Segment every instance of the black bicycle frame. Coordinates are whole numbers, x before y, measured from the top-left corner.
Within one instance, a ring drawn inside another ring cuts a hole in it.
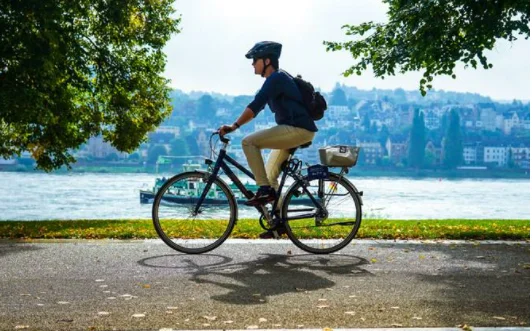
[[[220,151],[212,172],[209,177],[206,185],[197,203],[193,213],[198,213],[200,208],[210,189],[214,181],[217,176],[221,168],[224,172],[244,195],[247,199],[251,199],[254,195],[254,193],[246,189],[244,185],[230,168],[227,163],[231,164],[241,171],[251,179],[255,180],[254,175],[242,165],[228,155],[225,149],[221,149]],[[271,213],[273,214],[279,202],[281,196],[282,190],[289,172],[283,166],[281,180],[276,199],[274,202]],[[308,190],[306,186],[302,185],[303,189],[317,208],[321,211],[323,208],[321,205]],[[316,213],[310,214],[300,215],[296,217],[292,217],[286,220],[281,220],[284,221],[295,219],[300,219],[314,217]],[[309,211],[314,210],[313,208],[297,210],[299,211]],[[258,208],[259,211],[262,211]]]
[[[233,165],[240,170],[246,175],[252,179],[255,180],[254,176],[251,172],[241,165],[235,160],[228,155],[225,149],[221,149],[215,164],[212,172],[209,177],[206,185],[200,197],[197,202],[196,206],[194,210],[195,213],[199,212],[200,207],[208,193],[212,184],[217,177],[220,170],[221,169],[226,173],[231,180],[244,195],[246,198],[251,199],[254,195],[254,193],[247,190],[242,182],[238,178],[224,160]]]

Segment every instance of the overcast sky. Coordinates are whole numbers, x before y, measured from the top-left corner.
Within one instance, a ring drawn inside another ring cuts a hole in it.
[[[164,49],[168,57],[165,76],[171,80],[171,86],[187,92],[194,91],[215,92],[232,95],[253,95],[263,83],[263,78],[254,75],[250,60],[245,59],[244,55],[257,41],[272,40],[284,44],[280,63],[282,68],[293,74],[301,74],[316,86],[327,92],[332,90],[336,82],[361,89],[393,89],[418,90],[421,73],[412,73],[381,79],[374,78],[370,70],[361,76],[342,77],[342,72],[354,63],[348,52],[326,52],[323,41],[349,41],[340,27],[344,24],[359,24],[366,21],[385,21],[387,8],[380,0],[274,0],[260,1],[238,0],[177,0],[174,6],[182,16],[181,33],[174,35]],[[479,93],[497,100],[530,99],[530,41],[522,39],[513,43],[498,41],[495,50],[485,53],[495,67],[489,70],[458,67],[456,80],[445,77],[434,78],[434,87],[439,90]]]

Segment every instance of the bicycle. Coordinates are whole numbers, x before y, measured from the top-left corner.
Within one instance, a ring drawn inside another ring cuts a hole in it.
[[[340,173],[330,172],[328,166],[318,165],[308,166],[305,176],[302,161],[293,156],[296,150],[311,146],[310,142],[291,149],[289,157],[283,164],[281,170],[281,180],[276,199],[269,210],[267,206],[254,207],[260,212],[259,223],[266,230],[272,230],[278,239],[277,228],[284,226],[288,237],[295,245],[305,251],[316,254],[327,254],[340,250],[350,243],[355,236],[360,226],[362,217],[362,193],[345,176],[348,172],[348,167],[341,167]],[[254,180],[253,174],[226,153],[230,139],[215,132],[210,137],[211,158],[204,160],[208,167],[207,171],[191,171],[178,174],[167,180],[158,191],[154,199],[152,211],[153,224],[160,238],[170,247],[178,251],[189,254],[205,253],[218,247],[229,237],[238,219],[238,206],[233,192],[228,185],[220,176],[221,170],[247,199],[253,198],[254,193],[246,189],[244,185],[227,164],[232,165]],[[212,143],[215,136],[223,143],[215,162],[211,159],[216,153]],[[292,181],[284,196],[282,190],[289,177]],[[192,229],[187,223],[194,220]],[[183,234],[194,232],[189,238]]]

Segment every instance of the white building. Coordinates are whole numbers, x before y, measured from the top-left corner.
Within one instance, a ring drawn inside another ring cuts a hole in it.
[[[179,127],[171,126],[160,126],[154,131],[157,133],[167,133],[172,134],[175,136],[173,137],[178,137],[180,135],[180,131]]]
[[[516,112],[515,111],[510,113],[504,114],[503,123],[503,132],[507,135],[511,133],[512,128],[520,126],[519,125],[519,118]]]
[[[484,108],[486,109],[481,109],[480,115],[480,119],[482,123],[483,128],[486,130],[491,131],[495,131],[497,127],[497,123],[496,121],[497,115],[495,111],[491,108]]]
[[[468,146],[463,148],[463,152],[464,162],[466,165],[474,164],[477,162],[477,158],[476,155],[477,155],[476,151],[476,147],[472,146]]]
[[[506,165],[508,160],[508,147],[484,147],[484,163],[495,163],[498,165],[497,166],[501,167]]]
[[[343,106],[331,105],[332,106],[328,106],[328,108],[326,111],[325,115],[327,119],[334,120],[342,120],[342,119],[346,120],[349,118],[349,114],[350,112],[348,107],[347,106]]]

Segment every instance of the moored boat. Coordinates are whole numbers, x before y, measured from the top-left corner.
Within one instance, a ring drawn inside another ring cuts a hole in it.
[[[169,203],[186,203],[188,204],[197,202],[205,186],[205,183],[192,180],[186,183],[180,181],[177,187],[177,183],[163,196],[162,201]],[[154,199],[158,191],[164,184],[167,180],[167,178],[163,177],[161,178],[156,178],[154,186],[151,190],[140,190],[140,204],[152,204]],[[219,198],[221,192],[212,188],[211,188],[204,202],[210,205],[216,205],[227,204],[227,200]],[[243,204],[248,200],[237,187],[233,182],[229,186],[235,197],[238,204]],[[183,170],[186,171],[202,170],[200,164],[192,164],[191,163],[183,165]],[[245,182],[244,185],[248,191],[256,192],[259,187],[256,184]],[[297,201],[304,205],[310,205],[313,203],[307,198],[298,198]]]

